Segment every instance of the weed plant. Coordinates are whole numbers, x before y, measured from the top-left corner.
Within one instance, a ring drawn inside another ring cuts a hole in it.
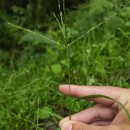
[[[107,0],[94,0],[88,4],[81,4],[76,11],[65,12],[64,0],[62,5],[58,4],[60,13],[58,17],[55,13],[54,16],[57,22],[52,22],[52,24],[45,35],[38,31],[33,31],[8,22],[7,25],[9,30],[20,35],[17,43],[25,47],[20,57],[16,61],[11,55],[10,66],[7,68],[2,65],[0,67],[0,89],[1,93],[0,98],[0,123],[1,121],[0,129],[5,130],[58,130],[58,122],[61,118],[70,114],[68,111],[77,112],[85,108],[89,107],[94,103],[87,103],[84,101],[77,101],[73,109],[72,104],[73,98],[63,96],[63,95],[58,92],[58,88],[60,84],[66,84],[103,85],[109,85],[129,88],[129,83],[127,82],[130,77],[130,38],[130,33],[128,28],[130,27],[129,18],[130,18],[129,11],[130,11],[129,2],[125,5],[120,4],[116,6],[116,4]]]

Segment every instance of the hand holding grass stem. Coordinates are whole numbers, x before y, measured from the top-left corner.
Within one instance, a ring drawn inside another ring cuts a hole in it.
[[[70,95],[74,97],[76,97],[80,98],[75,100],[83,99],[87,99],[86,98],[95,102],[98,103],[96,106],[92,107],[75,114],[71,115],[71,120],[70,122],[69,117],[63,119],[60,123],[61,130],[121,130],[121,129],[125,130],[129,130],[130,126],[130,113],[129,115],[130,109],[130,90],[128,89],[121,88],[108,86],[84,86],[70,85]],[[61,85],[59,89],[60,89],[60,91],[66,95],[68,95],[68,93],[69,85]],[[75,102],[74,100],[73,104]]]

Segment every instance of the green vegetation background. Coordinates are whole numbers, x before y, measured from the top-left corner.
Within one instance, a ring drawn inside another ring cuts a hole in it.
[[[24,0],[20,1],[12,0],[14,1],[1,0],[0,5],[0,130],[54,130],[58,129],[58,121],[63,117],[67,116],[69,108],[73,112],[77,112],[85,108],[89,107],[94,103],[84,103],[84,101],[78,102],[76,103],[75,108],[72,108],[71,103],[73,99],[65,96],[59,93],[58,88],[60,84],[68,84],[66,83],[85,85],[108,85],[129,88],[130,84],[130,4],[129,0],[117,0],[113,1],[105,0],[65,0],[66,10],[66,16],[64,15],[63,2],[58,3],[58,1],[36,0]],[[8,22],[33,31],[38,34],[36,35],[9,25]],[[42,35],[61,44],[61,46],[51,41],[37,35]],[[66,42],[62,32],[66,31],[65,35],[68,42]],[[71,45],[68,48],[64,47],[66,43]],[[63,23],[65,17],[66,25]],[[59,19],[59,23],[57,23],[57,19]],[[62,20],[62,14],[63,16],[63,21]]]

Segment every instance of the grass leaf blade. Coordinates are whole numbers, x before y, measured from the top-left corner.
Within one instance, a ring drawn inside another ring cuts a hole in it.
[[[77,101],[81,99],[87,99],[85,100],[96,98],[103,98],[115,101],[117,103],[118,103],[125,112],[126,113],[129,120],[130,120],[130,113],[129,112],[122,103],[116,100],[114,100],[114,99],[110,97],[105,95],[96,94],[94,95],[90,95],[84,96],[74,100],[72,103],[73,104]]]

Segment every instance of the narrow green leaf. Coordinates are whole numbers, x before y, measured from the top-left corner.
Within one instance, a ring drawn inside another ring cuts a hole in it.
[[[99,98],[103,98],[115,101],[116,102],[120,105],[127,115],[129,120],[130,120],[130,113],[129,112],[122,103],[116,100],[115,100],[112,98],[108,96],[104,95],[97,94],[95,95],[90,95],[84,96],[74,100],[72,103],[74,104],[75,102],[81,99],[84,99],[88,100],[86,99]]]

